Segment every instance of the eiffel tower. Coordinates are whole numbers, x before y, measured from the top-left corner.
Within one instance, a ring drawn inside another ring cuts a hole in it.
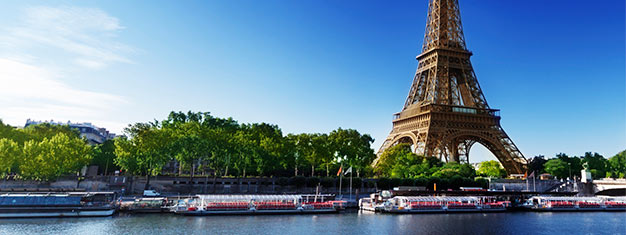
[[[469,161],[470,148],[476,143],[480,143],[493,153],[509,174],[524,174],[527,169],[527,161],[519,150],[502,128],[500,124],[499,109],[490,109],[478,82],[470,61],[471,52],[467,50],[461,22],[458,0],[430,0],[429,9],[422,51],[416,58],[419,62],[407,99],[401,112],[394,114],[393,129],[377,153],[379,157],[385,149],[400,143],[410,143],[417,154],[439,158],[446,162]]]

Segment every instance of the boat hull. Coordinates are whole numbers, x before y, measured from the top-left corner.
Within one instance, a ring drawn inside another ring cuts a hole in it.
[[[58,217],[104,217],[113,215],[116,211],[115,208],[48,208],[2,208],[0,211],[0,218],[35,218]]]
[[[178,214],[192,216],[225,215],[260,215],[283,214],[312,214],[335,213],[339,210],[334,209],[326,209],[304,210],[294,209],[272,210],[215,210],[193,211],[178,211],[174,213]]]

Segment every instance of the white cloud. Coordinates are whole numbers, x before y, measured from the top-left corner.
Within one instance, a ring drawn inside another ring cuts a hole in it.
[[[104,69],[114,63],[133,63],[124,55],[133,52],[132,48],[116,41],[117,33],[123,29],[118,19],[99,9],[74,7],[26,7],[16,24],[0,29],[0,120],[13,125],[22,125],[27,118],[62,121],[91,122],[111,130],[119,132],[126,124],[110,121],[117,119],[112,114],[129,102],[123,97],[103,91],[98,91],[91,87],[83,89],[62,81],[76,79],[72,73],[85,69]]]
[[[61,121],[67,120],[78,121],[92,121],[100,118],[120,106],[128,103],[123,97],[101,92],[89,91],[74,88],[64,83],[58,81],[59,75],[48,70],[13,60],[0,58],[0,105],[0,117],[6,122],[15,125],[22,125],[28,117],[41,120],[54,119]],[[117,129],[124,124],[114,124]]]
[[[101,69],[112,63],[118,62],[125,63],[132,63],[132,61],[122,54],[134,51],[131,47],[115,41],[117,32],[123,28],[119,23],[118,19],[107,14],[99,9],[75,7],[51,7],[40,6],[26,8],[20,21],[16,26],[5,28],[5,36],[0,39],[0,46],[20,51],[35,50],[45,50],[62,54],[76,65],[91,69]]]

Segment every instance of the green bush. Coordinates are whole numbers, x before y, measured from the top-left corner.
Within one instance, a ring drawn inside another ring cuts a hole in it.
[[[460,189],[458,188],[465,185],[463,185],[464,181],[464,178],[458,175],[454,175],[456,176],[452,176],[449,180],[449,183],[448,188],[456,190],[456,189]]]
[[[290,178],[289,183],[291,185],[295,185],[293,186],[299,187],[304,186],[306,183],[306,177],[301,176],[298,176]]]
[[[403,179],[399,178],[392,178],[391,181],[390,185],[391,187],[389,188],[398,187],[396,186],[401,186],[403,182]]]
[[[276,183],[281,186],[285,186],[289,184],[290,180],[289,178],[285,177],[279,177]]]
[[[318,187],[316,186],[320,183],[320,179],[317,177],[309,177],[307,178],[306,179],[306,186],[309,187]]]
[[[325,177],[321,179],[321,185],[324,187],[334,187],[335,185],[336,179],[331,177]]]
[[[352,181],[352,187],[355,188],[360,188],[361,186],[361,182],[362,182],[361,178],[353,178]]]
[[[397,185],[400,186],[412,186],[416,185],[414,183],[414,179],[408,178],[404,178],[403,180],[402,178],[401,185]]]
[[[387,190],[391,188],[391,180],[387,178],[379,178],[377,185],[378,189],[385,190]]]
[[[428,178],[424,177],[419,177],[414,179],[414,186],[420,186],[427,187],[428,185]]]

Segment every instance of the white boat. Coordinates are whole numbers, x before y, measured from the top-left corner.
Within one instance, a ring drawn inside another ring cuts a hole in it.
[[[461,212],[502,211],[507,210],[503,203],[488,203],[486,208],[481,207],[480,199],[476,197],[453,197],[439,196],[435,197],[431,196],[397,196],[387,200],[384,204],[384,208],[383,212],[392,213],[433,213],[456,212]]]
[[[315,202],[303,201],[301,195],[197,195],[197,199],[188,201],[183,205],[174,206],[174,213],[185,215],[225,215],[230,214],[234,215],[257,214],[296,214],[319,213],[333,213],[338,212],[338,209],[333,201],[321,202]]]
[[[532,210],[539,211],[626,211],[626,198],[614,197],[563,197],[541,196],[535,196],[527,200],[525,204],[526,207]]]

